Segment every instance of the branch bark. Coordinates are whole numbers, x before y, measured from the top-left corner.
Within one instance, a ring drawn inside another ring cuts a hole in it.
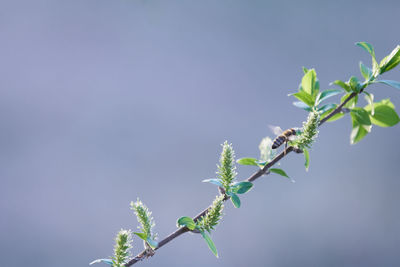
[[[298,153],[302,152],[291,146],[289,146],[286,150],[277,155],[272,161],[267,164],[261,169],[254,173],[245,180],[251,182],[252,182],[264,175],[269,174],[268,169],[270,168],[291,152],[293,151]],[[159,240],[158,247],[154,250],[157,250],[174,239],[183,234],[190,231],[185,227],[181,227],[160,241]],[[359,93],[353,92],[336,108],[332,112],[319,122],[319,126],[320,126],[333,116],[338,113],[342,111],[342,109],[345,105],[347,103]],[[136,256],[127,263],[125,267],[128,267],[154,254],[149,254],[147,250],[144,250]],[[206,214],[209,208],[209,206],[192,219],[196,222],[200,218]],[[225,197],[224,202],[230,198]],[[361,89],[360,93],[363,91]]]

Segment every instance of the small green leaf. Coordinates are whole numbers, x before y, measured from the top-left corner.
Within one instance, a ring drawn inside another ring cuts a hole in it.
[[[374,95],[369,93],[365,91],[364,92],[366,101],[367,101],[369,105],[371,105],[372,108],[370,114],[373,115],[374,115],[374,104],[373,106]]]
[[[373,83],[382,83],[389,86],[393,87],[397,89],[400,89],[400,82],[395,81],[391,80],[377,80]]]
[[[231,200],[232,202],[235,207],[235,208],[239,208],[241,203],[240,200],[240,199],[235,193],[231,193]]]
[[[302,102],[298,101],[299,102],[293,102],[293,105],[297,107],[305,110],[309,112],[313,109],[311,108],[306,104]]]
[[[284,170],[277,168],[272,168],[268,170],[270,171],[270,172],[278,174],[287,178],[289,178],[289,177]]]
[[[334,81],[333,83],[331,83],[332,86],[332,84],[340,86],[342,88],[346,91],[349,92],[351,92],[351,89],[349,85],[344,82],[340,80],[338,80]]]
[[[149,246],[153,249],[156,249],[158,246],[158,242],[156,242],[156,241],[149,238],[147,238],[146,241]]]
[[[218,253],[215,245],[210,237],[206,232],[202,231],[201,230],[201,234],[202,236],[206,242],[209,248],[218,259]]]
[[[377,106],[376,108],[375,106],[375,111],[374,115],[371,115],[371,119],[374,124],[379,126],[382,127],[390,127],[396,125],[400,120],[398,115],[395,111],[395,110],[387,106]]]
[[[308,69],[307,68],[303,66],[302,68],[305,75],[308,71]]]
[[[312,96],[307,93],[308,92],[303,91],[299,91],[299,92],[292,94],[295,97],[307,105],[311,107],[313,107],[315,102]]]
[[[375,55],[374,49],[372,45],[366,42],[359,42],[355,44],[358,46],[359,46],[369,53],[371,55],[372,61],[373,71],[377,70],[378,69],[378,65],[376,60]]]
[[[257,159],[255,158],[251,158],[247,157],[249,158],[241,158],[237,160],[237,163],[243,165],[249,165],[258,166],[257,161]]]
[[[373,73],[372,74],[372,70],[367,67],[361,62],[360,63],[360,71],[363,77],[367,80],[369,80]]]
[[[145,233],[135,232],[133,233],[143,240],[147,241],[145,240],[147,240],[147,235]]]
[[[350,137],[351,141],[350,139],[351,144],[354,144],[362,140],[368,133],[368,132],[365,128],[360,125],[353,125],[353,128]]]
[[[353,76],[352,76],[349,81],[348,84],[349,82],[350,87],[353,92],[359,92],[361,88],[361,85],[357,77]]]
[[[342,90],[336,89],[327,89],[329,90],[322,91],[320,94],[318,99],[317,100],[317,104],[329,98],[338,94],[342,93]]]
[[[305,165],[306,171],[308,171],[310,162],[309,155],[309,151],[307,149],[303,149],[303,153],[305,158]]]
[[[351,110],[352,123],[353,127],[350,137],[350,141],[352,145],[358,142],[364,138],[370,131],[372,126],[371,123],[370,117],[365,115],[369,115],[368,111],[364,109],[358,107]]]
[[[323,106],[318,109],[319,112],[322,113],[326,112],[327,110],[331,110],[335,108],[336,106],[336,104],[328,103],[330,104],[327,104]]]
[[[320,87],[320,84],[318,79],[316,79],[315,86],[315,90],[314,95],[317,95],[319,91]]]
[[[340,112],[338,113],[337,113],[331,117],[331,118],[326,121],[330,122],[334,121],[338,119],[339,119],[345,115],[341,112]],[[334,104],[334,107],[328,110],[327,110],[323,113],[322,114],[320,118],[320,120],[322,120],[330,114],[337,106],[338,105]]]
[[[356,107],[351,110],[351,116],[354,121],[361,125],[371,125],[371,121],[368,112],[362,108],[358,107]]]
[[[346,108],[350,108],[350,109],[355,107],[357,104],[358,100],[358,96],[356,94],[356,96],[349,100],[343,107]],[[341,103],[343,103],[349,96],[350,98],[351,93],[349,93],[345,95],[341,98]]]
[[[266,165],[268,161],[256,161],[256,163],[260,166],[265,166]]]
[[[185,226],[190,230],[194,230],[196,226],[196,224],[193,220],[192,218],[185,216],[180,218],[177,221],[177,227],[180,227]]]
[[[218,186],[223,187],[222,183],[221,183],[220,179],[206,179],[201,182],[206,182],[214,184]]]
[[[243,194],[247,192],[253,187],[253,183],[245,181],[237,183],[236,183],[232,186],[232,190],[236,193],[239,194]]]
[[[339,112],[337,113],[327,120],[327,122],[332,122],[337,120],[343,117],[345,114],[341,112]]]
[[[103,262],[110,265],[113,265],[113,263],[111,259],[99,259],[95,260],[88,264],[91,265],[96,263],[100,263]]]
[[[234,192],[232,190],[232,188],[230,188],[224,193],[230,197],[233,193],[234,194]]]
[[[392,102],[388,99],[385,99],[381,101],[373,104],[374,110],[375,111],[373,115],[372,114],[372,106],[368,104],[365,108],[370,114],[371,122],[376,125],[382,127],[390,127],[396,125],[400,120],[399,116],[398,115],[395,110],[395,108]]]
[[[311,96],[316,95],[316,82],[317,78],[316,77],[316,73],[314,69],[310,69],[312,70],[308,70],[308,72],[303,76],[301,84],[302,88],[305,92]]]
[[[372,45],[366,42],[357,42],[356,45],[359,46],[369,53],[371,56],[375,57],[375,54],[374,49]]]
[[[392,108],[393,109],[395,109],[395,107],[393,103],[391,102],[389,98],[385,99],[383,99],[379,102],[375,102],[376,107],[377,106],[380,105],[388,106]]]
[[[381,74],[390,70],[397,66],[400,62],[400,45],[398,45],[392,52],[381,61],[379,65]]]

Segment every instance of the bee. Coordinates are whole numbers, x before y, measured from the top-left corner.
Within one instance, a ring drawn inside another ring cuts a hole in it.
[[[284,131],[278,126],[269,126],[272,131],[277,137],[273,140],[272,149],[276,149],[279,147],[284,143],[285,143],[285,149],[284,151],[286,152],[287,145],[288,141],[292,141],[295,140],[297,135],[301,134],[301,130],[298,128],[291,128]]]

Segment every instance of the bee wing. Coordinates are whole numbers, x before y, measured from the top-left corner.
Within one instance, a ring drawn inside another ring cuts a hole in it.
[[[283,130],[278,126],[268,125],[271,131],[276,135],[277,135],[277,136],[282,134],[283,132]]]

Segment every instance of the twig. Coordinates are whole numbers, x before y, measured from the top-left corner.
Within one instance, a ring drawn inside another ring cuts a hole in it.
[[[264,175],[269,174],[268,169],[274,165],[291,152],[302,153],[302,151],[290,145],[286,150],[277,155],[272,161],[267,164],[261,169],[256,172],[245,180],[249,182],[252,182]],[[174,239],[183,234],[190,231],[185,227],[181,227],[163,239],[163,240],[159,241],[158,246],[155,250],[157,250]],[[353,92],[337,107],[328,115],[323,119],[319,123],[319,127],[320,126],[337,113],[341,112],[346,103],[350,101],[354,97],[359,93]],[[130,266],[145,258],[151,256],[147,254],[147,250],[144,250],[126,264],[126,267]],[[208,207],[192,219],[196,222],[200,218],[206,214],[209,208]],[[230,198],[225,195],[224,202]],[[361,89],[360,93],[363,91]]]

